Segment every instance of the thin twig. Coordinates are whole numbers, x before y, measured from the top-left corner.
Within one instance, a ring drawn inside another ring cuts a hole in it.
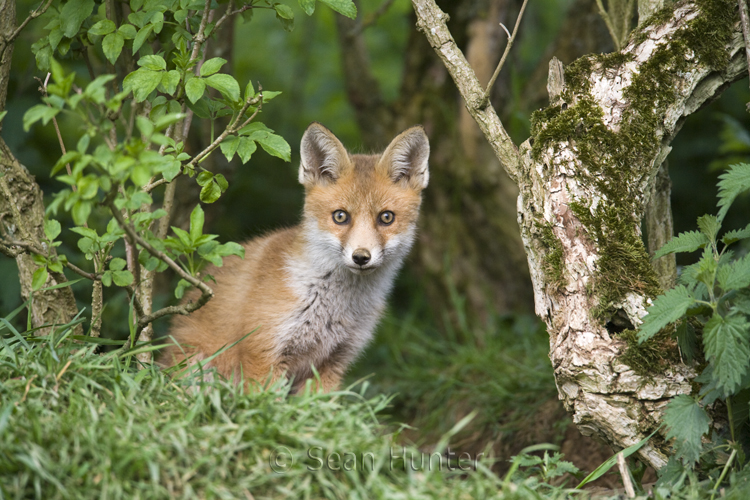
[[[491,90],[497,78],[514,43],[517,35],[521,20],[523,16],[528,0],[524,0],[515,24],[512,35],[509,35],[509,39],[503,54],[488,84],[484,94],[484,98],[486,102],[489,102]],[[506,27],[501,24],[506,33],[509,33]]]
[[[741,21],[742,31],[743,33],[746,56],[749,75],[750,73],[750,16],[748,13],[748,8],[745,0],[738,0]],[[747,109],[750,113],[750,102],[747,105]]]
[[[621,451],[617,456],[617,460],[618,466],[622,479],[623,484],[628,498],[635,498],[636,495],[633,483],[632,483],[630,471],[626,464],[624,455]]]
[[[47,257],[47,253],[42,249],[33,244],[15,240],[4,240],[0,240],[0,245],[7,247],[8,249],[12,251],[11,247],[19,247],[41,256]],[[69,268],[70,270],[83,277],[95,281],[100,280],[101,274],[99,273],[90,273],[83,270],[68,261],[65,266]]]
[[[67,154],[66,153],[66,149],[60,130],[59,126],[55,117],[53,115],[52,119],[58,141],[63,155]],[[48,83],[51,73],[48,72],[44,82],[42,82],[39,80],[42,85],[39,89],[44,97],[47,97],[48,94],[47,89]],[[72,171],[69,161],[66,165],[66,170],[69,176],[72,175]],[[77,191],[77,187],[74,183],[71,187],[74,192]],[[48,103],[46,103],[48,107],[52,106]]]
[[[5,41],[6,46],[10,45],[19,35],[21,32],[30,21],[42,15],[47,11],[51,4],[53,0],[47,0],[46,4],[31,12],[27,18],[23,21]]]
[[[621,45],[619,37],[617,36],[615,28],[609,15],[606,11],[603,5],[602,0],[596,0],[597,5],[599,9],[600,15],[604,21],[613,40],[615,47],[616,51],[619,51],[621,49]]]
[[[179,314],[186,315],[196,310],[201,307],[212,298],[214,294],[211,288],[202,281],[186,272],[182,267],[166,254],[156,249],[139,235],[132,226],[125,221],[121,213],[115,206],[111,196],[105,200],[105,204],[107,205],[120,226],[134,241],[147,250],[150,254],[166,263],[180,278],[184,279],[197,288],[202,292],[200,298],[195,302],[189,302],[181,305],[164,308],[153,313],[139,318],[138,324],[139,328],[143,328],[156,319],[169,314]]]

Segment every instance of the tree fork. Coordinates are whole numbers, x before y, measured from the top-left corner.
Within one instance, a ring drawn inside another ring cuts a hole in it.
[[[505,168],[519,186],[518,219],[532,277],[536,313],[546,322],[550,338],[550,354],[560,398],[583,434],[592,435],[619,449],[638,443],[660,424],[664,407],[672,396],[691,392],[690,380],[696,375],[692,368],[673,361],[644,377],[623,361],[627,344],[618,334],[638,326],[659,285],[641,238],[640,225],[653,181],[669,150],[669,144],[686,117],[717,96],[730,83],[740,78],[745,70],[742,40],[734,2],[719,0],[682,1],[656,13],[630,36],[620,53],[582,58],[568,67],[558,103],[535,115],[532,137],[518,148],[512,143],[492,107],[482,102],[483,90],[447,28],[447,16],[430,0],[412,0],[418,19],[417,24],[448,69],[472,115]],[[667,463],[664,439],[659,435],[639,450],[640,459],[657,469]],[[710,38],[712,46],[698,44]],[[712,30],[710,37],[699,30]]]

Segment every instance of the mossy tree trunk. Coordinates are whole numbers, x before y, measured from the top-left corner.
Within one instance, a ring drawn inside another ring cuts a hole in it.
[[[455,293],[466,300],[464,304],[470,316],[483,317],[489,311],[531,311],[533,299],[523,246],[517,229],[515,203],[518,191],[482,137],[481,132],[461,104],[460,97],[440,60],[421,34],[412,32],[405,48],[404,76],[397,101],[390,104],[385,102],[376,79],[370,70],[369,58],[360,22],[336,16],[347,93],[359,125],[365,147],[374,150],[384,147],[392,136],[415,123],[423,124],[431,140],[430,185],[425,193],[418,244],[411,258],[424,290],[435,310],[454,310]],[[517,0],[466,1],[446,3],[461,32],[461,45],[467,47],[467,54],[479,77],[486,85],[502,52],[505,36],[498,22],[512,26],[521,3]],[[505,81],[497,81],[498,97],[509,87]]]
[[[2,138],[0,138],[0,251],[15,260],[18,268],[22,296],[25,301],[32,296],[32,275],[39,266],[33,261],[29,247],[49,251],[50,255],[55,255],[55,248],[46,248],[44,241],[44,208],[41,189],[27,169],[18,162]],[[65,324],[78,312],[72,292],[69,287],[52,290],[34,292],[30,310],[32,326],[37,327],[47,324]],[[0,0],[0,113],[4,110],[6,101],[13,49],[13,36],[16,26],[16,15],[15,2],[11,0]],[[45,288],[68,281],[62,273],[49,273]],[[37,334],[48,334],[48,329],[40,329]]]
[[[651,299],[659,292],[659,282],[641,238],[640,227],[654,179],[670,149],[669,144],[686,118],[746,72],[736,3],[728,0],[681,1],[657,12],[633,32],[617,54],[583,57],[563,70],[560,62],[552,62],[550,71],[558,85],[550,85],[550,106],[532,116],[532,137],[517,148],[510,140],[492,106],[488,105],[480,85],[446,27],[447,16],[430,0],[413,0],[419,27],[448,68],[472,115],[519,189],[518,218],[533,283],[536,313],[547,323],[550,340],[550,353],[559,394],[582,433],[595,436],[619,450],[636,443],[658,427],[665,405],[673,395],[691,392],[692,367],[681,364],[676,346],[668,336],[640,348],[631,341]],[[641,460],[658,469],[666,463],[665,441],[658,435],[639,451]]]

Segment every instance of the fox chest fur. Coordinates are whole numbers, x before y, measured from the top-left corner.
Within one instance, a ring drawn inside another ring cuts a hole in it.
[[[208,358],[225,346],[244,339],[210,361],[222,376],[248,381],[264,381],[284,376],[293,379],[297,388],[317,370],[323,390],[336,389],[347,367],[366,346],[382,313],[394,279],[414,241],[422,189],[427,185],[429,145],[422,129],[417,126],[397,136],[382,155],[349,155],[335,136],[321,125],[313,123],[302,138],[299,178],[306,191],[302,224],[295,227],[246,242],[244,258],[227,258],[223,267],[207,270],[215,279],[213,300],[188,316],[175,318],[170,332],[173,341],[165,350],[163,362],[173,364],[187,359],[189,363]]]

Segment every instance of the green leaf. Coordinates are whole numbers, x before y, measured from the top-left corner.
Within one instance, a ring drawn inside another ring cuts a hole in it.
[[[231,161],[240,144],[240,141],[238,137],[233,135],[229,135],[220,143],[220,147],[222,152],[228,161]]]
[[[185,87],[186,94],[191,103],[195,103],[202,97],[206,87],[206,82],[200,78],[195,77],[190,79],[186,82]]]
[[[712,215],[706,215],[701,216],[697,220],[698,226],[703,234],[708,238],[710,242],[715,242],[719,229],[720,231],[721,224],[717,217]]]
[[[141,67],[154,71],[166,70],[166,62],[162,56],[156,55],[147,55],[140,58],[137,63]]]
[[[206,171],[201,171],[196,178],[196,182],[201,186],[204,186],[211,182],[214,176],[214,174],[210,172]]]
[[[120,258],[114,258],[110,261],[109,266],[109,268],[114,271],[118,271],[123,270],[126,266],[126,262],[124,259]]]
[[[72,212],[73,219],[76,225],[82,226],[85,225],[92,210],[92,206],[90,201],[79,200],[73,205]]]
[[[672,253],[691,252],[704,247],[709,243],[709,239],[703,234],[697,231],[688,231],[690,232],[685,232],[673,238],[657,251],[654,256],[654,260]]]
[[[234,102],[239,100],[240,96],[240,88],[238,83],[234,77],[226,74],[215,74],[205,78],[205,83],[214,88],[230,100]]]
[[[741,240],[745,239],[750,238],[750,224],[744,228],[739,230],[733,230],[729,231],[723,236],[722,241],[725,245],[728,245]]]
[[[123,82],[123,86],[124,90],[128,91],[132,90],[135,98],[136,102],[142,102],[154,91],[161,82],[162,78],[162,72],[158,71],[153,71],[142,68],[133,72],[126,76]]]
[[[32,279],[32,288],[34,291],[38,290],[46,283],[48,276],[48,272],[46,267],[40,267],[33,272]]]
[[[719,388],[723,388],[727,396],[733,394],[740,384],[742,377],[746,374],[750,360],[750,342],[748,338],[750,331],[750,325],[744,317],[739,314],[723,317],[719,313],[715,313],[704,326],[703,341],[706,354],[713,367],[713,374]]]
[[[137,163],[133,168],[130,175],[131,179],[136,186],[141,187],[147,184],[151,177],[151,170],[147,167],[149,166],[142,163]]]
[[[678,345],[682,354],[687,362],[690,363],[695,357],[697,353],[697,340],[695,330],[687,319],[680,322],[676,330]]]
[[[750,164],[741,163],[741,164],[732,165],[728,170],[720,176],[720,180],[718,184],[719,190],[719,200],[717,204],[720,208],[718,215],[719,221],[723,220],[729,208],[739,194],[746,190],[750,189]]]
[[[112,282],[112,271],[108,271],[104,272],[101,278],[102,284],[107,287],[111,286]]]
[[[180,173],[181,167],[181,162],[177,160],[173,160],[169,165],[169,166],[161,170],[162,176],[163,174],[164,179],[170,182]]]
[[[133,55],[135,55],[153,31],[153,25],[149,24],[140,29],[137,34],[133,42],[132,51],[133,49]]]
[[[217,57],[208,60],[204,62],[200,69],[200,76],[205,77],[212,75],[216,73],[220,70],[223,65],[227,63],[227,60]]]
[[[212,181],[208,183],[201,189],[200,196],[200,200],[205,203],[212,203],[216,201],[220,198],[221,194],[221,190],[218,184]]]
[[[91,175],[87,175],[80,178],[77,184],[80,197],[85,200],[89,200],[95,197],[98,191],[99,185],[99,180],[97,176]]]
[[[126,270],[112,272],[112,277],[115,284],[123,287],[131,285],[134,281],[134,277],[132,273]]]
[[[60,223],[56,220],[52,219],[44,220],[44,229],[45,235],[49,241],[53,241],[61,232],[61,227]]]
[[[750,286],[750,254],[746,254],[742,259],[739,259],[727,266],[722,266],[719,271],[728,270],[725,272],[717,273],[719,284],[724,292],[735,290],[739,290]]]
[[[214,177],[215,182],[219,185],[220,188],[222,193],[224,193],[228,187],[228,182],[223,174],[216,174]]]
[[[319,0],[323,3],[327,5],[335,11],[351,19],[356,19],[357,15],[357,9],[354,3],[350,0]]]
[[[184,295],[185,291],[190,288],[191,284],[187,281],[183,279],[181,279],[178,283],[178,284],[175,290],[175,296],[177,299],[181,299]]]
[[[310,16],[314,13],[315,7],[315,0],[298,0],[298,2],[300,6],[305,13],[306,15]]]
[[[84,20],[91,15],[95,4],[94,0],[69,0],[62,8],[60,12],[60,26],[65,37],[73,39],[78,32]]]
[[[42,104],[38,104],[27,110],[23,118],[23,128],[25,132],[28,132],[31,126],[40,119],[45,126],[54,116],[56,116],[61,110]]]
[[[163,92],[170,95],[174,95],[180,80],[180,76],[179,71],[175,70],[171,70],[167,72],[164,72],[161,81],[161,85]]]
[[[290,7],[283,4],[279,3],[274,5],[274,9],[279,17],[289,20],[294,20],[294,13]]]
[[[118,32],[127,40],[134,39],[137,35],[137,31],[135,27],[131,24],[123,24],[118,28]]]
[[[702,447],[701,439],[709,430],[710,419],[703,408],[698,405],[694,399],[689,396],[683,394],[675,397],[670,401],[664,413],[664,422],[669,428],[667,439],[675,439],[674,445],[677,457],[693,464],[699,460]]]
[[[105,56],[110,63],[114,64],[118,58],[124,45],[124,37],[118,31],[107,35],[102,42],[102,48]]]
[[[88,31],[88,35],[106,35],[112,33],[117,28],[114,22],[108,19],[103,19],[92,26]]]
[[[288,162],[291,161],[291,149],[288,143],[280,136],[273,134],[268,134],[264,137],[255,139],[267,153],[280,158]]]
[[[196,205],[190,216],[190,238],[193,243],[197,242],[197,241],[203,233],[203,229],[205,217],[204,212],[200,205]]]
[[[648,310],[648,314],[643,318],[643,322],[639,329],[638,336],[639,343],[646,341],[658,333],[662,328],[684,316],[687,310],[695,301],[685,286],[680,285],[655,298],[653,305]]]
[[[237,152],[243,164],[247,163],[257,148],[256,143],[252,140],[245,137],[241,137],[239,145]]]

